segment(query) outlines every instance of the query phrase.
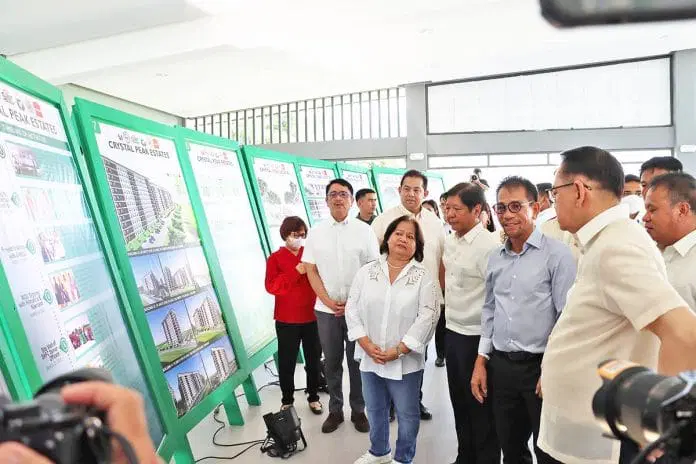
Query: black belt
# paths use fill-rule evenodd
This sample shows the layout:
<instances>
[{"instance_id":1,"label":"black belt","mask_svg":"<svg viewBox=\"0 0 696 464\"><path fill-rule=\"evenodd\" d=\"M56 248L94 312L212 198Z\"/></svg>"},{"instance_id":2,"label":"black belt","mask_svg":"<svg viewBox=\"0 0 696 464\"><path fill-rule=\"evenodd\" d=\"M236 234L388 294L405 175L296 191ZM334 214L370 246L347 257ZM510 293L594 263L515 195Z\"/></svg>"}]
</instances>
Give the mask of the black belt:
<instances>
[{"instance_id":1,"label":"black belt","mask_svg":"<svg viewBox=\"0 0 696 464\"><path fill-rule=\"evenodd\" d=\"M506 352L497 350L493 350L493 355L501 357L509 361L514 362L522 362L541 361L543 357L543 353L533 353L521 351L513 352Z\"/></svg>"}]
</instances>

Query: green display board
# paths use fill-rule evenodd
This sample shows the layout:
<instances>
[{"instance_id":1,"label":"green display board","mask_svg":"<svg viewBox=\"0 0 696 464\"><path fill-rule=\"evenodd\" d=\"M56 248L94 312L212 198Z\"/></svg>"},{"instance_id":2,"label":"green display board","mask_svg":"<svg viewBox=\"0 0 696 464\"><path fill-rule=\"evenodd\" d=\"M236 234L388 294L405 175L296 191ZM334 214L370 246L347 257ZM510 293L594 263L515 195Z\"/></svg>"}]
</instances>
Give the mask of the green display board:
<instances>
[{"instance_id":1,"label":"green display board","mask_svg":"<svg viewBox=\"0 0 696 464\"><path fill-rule=\"evenodd\" d=\"M444 180L442 176L434 173L426 172L426 176L428 179L428 191L429 193L426 199L433 199L439 206L439 200L441 195L446 192L446 188L444 184Z\"/></svg>"},{"instance_id":2,"label":"green display board","mask_svg":"<svg viewBox=\"0 0 696 464\"><path fill-rule=\"evenodd\" d=\"M279 232L283 219L289 216L299 216L309 225L308 214L301 190L301 183L294 156L254 147L242 147L242 149L254 192L262 224L272 251L276 250L284 245Z\"/></svg>"},{"instance_id":3,"label":"green display board","mask_svg":"<svg viewBox=\"0 0 696 464\"><path fill-rule=\"evenodd\" d=\"M336 167L336 163L313 159L296 157L295 160L296 167L299 177L303 197L310 222L312 226L331 217L329 208L326 199L326 187L330 181L338 177Z\"/></svg>"},{"instance_id":4,"label":"green display board","mask_svg":"<svg viewBox=\"0 0 696 464\"><path fill-rule=\"evenodd\" d=\"M188 156L182 156L182 167L188 182L190 173L189 191L196 192L209 225L213 242L246 352L251 359L260 358L258 364L264 362L275 350L274 297L265 291L265 261L269 251L267 242L253 198L253 194L241 153L236 142L177 127L179 152Z\"/></svg>"},{"instance_id":5,"label":"green display board","mask_svg":"<svg viewBox=\"0 0 696 464\"><path fill-rule=\"evenodd\" d=\"M102 367L109 370L117 383L139 390L145 398L151 438L159 444L163 436L162 422L150 395L151 387L143 374L144 366L138 360L142 347L130 329L128 304L119 297L122 293L108 248L102 243L103 225L95 207L93 193L81 158L74 155L79 150L60 91L0 58L0 258L2 265L0 276L0 304L2 311L3 345L16 355L14 363L22 368L13 373L6 365L3 369L7 390L16 398L24 398L46 381L81 367ZM9 361L3 349L3 365Z\"/></svg>"},{"instance_id":6,"label":"green display board","mask_svg":"<svg viewBox=\"0 0 696 464\"><path fill-rule=\"evenodd\" d=\"M77 98L74 113L83 143L89 171L96 187L97 198L139 336L145 348L144 362L150 366L155 390L155 401L164 419L166 438L159 452L166 460L174 456L178 462L191 462L192 456L185 434L222 402L225 406L230 423L243 424L233 389L243 383L250 404L258 404L259 399L248 370L246 354L240 346L232 346L230 338L239 340L239 333L204 213L194 206L185 180L177 149L175 129Z\"/></svg>"},{"instance_id":7,"label":"green display board","mask_svg":"<svg viewBox=\"0 0 696 464\"><path fill-rule=\"evenodd\" d=\"M373 181L376 188L380 205L381 211L385 211L400 204L399 188L402 176L407 171L400 169L387 168L377 167L372 168Z\"/></svg>"},{"instance_id":8,"label":"green display board","mask_svg":"<svg viewBox=\"0 0 696 464\"><path fill-rule=\"evenodd\" d=\"M340 162L336 164L339 177L340 177L350 182L353 187L355 193L362 189L366 188L375 189L375 188L372 182L371 169ZM356 201L351 209L350 215L353 217L357 216L359 212Z\"/></svg>"}]
</instances>

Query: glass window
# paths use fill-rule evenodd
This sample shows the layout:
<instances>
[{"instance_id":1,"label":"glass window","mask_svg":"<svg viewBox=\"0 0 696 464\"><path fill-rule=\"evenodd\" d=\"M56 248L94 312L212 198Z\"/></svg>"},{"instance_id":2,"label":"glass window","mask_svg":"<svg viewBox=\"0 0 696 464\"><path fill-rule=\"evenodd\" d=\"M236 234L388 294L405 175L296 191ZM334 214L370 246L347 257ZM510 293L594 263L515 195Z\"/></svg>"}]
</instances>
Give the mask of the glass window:
<instances>
[{"instance_id":1,"label":"glass window","mask_svg":"<svg viewBox=\"0 0 696 464\"><path fill-rule=\"evenodd\" d=\"M278 140L278 135L273 133L272 124L272 111L271 107L263 107L261 110L263 115L262 138L264 144L273 143L273 139ZM262 128L256 127L257 132Z\"/></svg>"},{"instance_id":2,"label":"glass window","mask_svg":"<svg viewBox=\"0 0 696 464\"><path fill-rule=\"evenodd\" d=\"M298 132L298 142L307 142L306 131L307 130L306 123L306 117L305 102L298 102L298 114L297 118Z\"/></svg>"},{"instance_id":3,"label":"glass window","mask_svg":"<svg viewBox=\"0 0 696 464\"><path fill-rule=\"evenodd\" d=\"M370 138L380 138L380 126L379 95L377 91L370 91L370 115L371 121L370 134Z\"/></svg>"},{"instance_id":4,"label":"glass window","mask_svg":"<svg viewBox=\"0 0 696 464\"><path fill-rule=\"evenodd\" d=\"M325 141L324 122L324 109L322 105L324 99L315 100L315 109L316 133L315 135L316 141Z\"/></svg>"},{"instance_id":5,"label":"glass window","mask_svg":"<svg viewBox=\"0 0 696 464\"><path fill-rule=\"evenodd\" d=\"M361 106L360 102L361 96L360 94L351 94L351 104L353 119L353 138L358 139L362 138L362 113Z\"/></svg>"},{"instance_id":6,"label":"glass window","mask_svg":"<svg viewBox=\"0 0 696 464\"><path fill-rule=\"evenodd\" d=\"M212 133L213 135L220 136L221 132L221 115L219 114L215 114L217 115L213 115L212 120L213 120Z\"/></svg>"},{"instance_id":7,"label":"glass window","mask_svg":"<svg viewBox=\"0 0 696 464\"><path fill-rule=\"evenodd\" d=\"M654 126L671 125L670 59L659 59L508 77L430 86L428 90L428 106L429 132L436 133L535 130Z\"/></svg>"},{"instance_id":8,"label":"glass window","mask_svg":"<svg viewBox=\"0 0 696 464\"><path fill-rule=\"evenodd\" d=\"M289 105L289 142L293 143L297 142L298 134L298 123L297 118L298 114L297 110L297 106L294 102Z\"/></svg>"},{"instance_id":9,"label":"glass window","mask_svg":"<svg viewBox=\"0 0 696 464\"><path fill-rule=\"evenodd\" d=\"M406 106L406 88L399 88L399 122L400 120L399 129L399 134L402 138L407 136L407 129Z\"/></svg>"},{"instance_id":10,"label":"glass window","mask_svg":"<svg viewBox=\"0 0 696 464\"><path fill-rule=\"evenodd\" d=\"M491 166L511 166L534 165L544 165L549 164L548 154L544 153L538 154L514 154L490 155L489 162Z\"/></svg>"},{"instance_id":11,"label":"glass window","mask_svg":"<svg viewBox=\"0 0 696 464\"><path fill-rule=\"evenodd\" d=\"M398 99L398 89L389 89L388 107L389 113L389 120L390 124L389 137L399 137L399 122Z\"/></svg>"},{"instance_id":12,"label":"glass window","mask_svg":"<svg viewBox=\"0 0 696 464\"><path fill-rule=\"evenodd\" d=\"M213 120L212 116L208 116L204 118L205 120L205 125L204 132L208 134L211 134L212 132L212 120Z\"/></svg>"},{"instance_id":13,"label":"glass window","mask_svg":"<svg viewBox=\"0 0 696 464\"><path fill-rule=\"evenodd\" d=\"M221 129L220 136L225 138L229 138L229 133L228 114L226 113L221 115Z\"/></svg>"},{"instance_id":14,"label":"glass window","mask_svg":"<svg viewBox=\"0 0 696 464\"><path fill-rule=\"evenodd\" d=\"M323 98L324 110L324 140L329 141L334 140L333 125L333 120L334 116L333 111L333 106L330 98Z\"/></svg>"},{"instance_id":15,"label":"glass window","mask_svg":"<svg viewBox=\"0 0 696 464\"><path fill-rule=\"evenodd\" d=\"M316 118L314 112L314 101L306 101L307 109L307 142L312 142L316 141L316 137L315 133L316 127Z\"/></svg>"},{"instance_id":16,"label":"glass window","mask_svg":"<svg viewBox=\"0 0 696 464\"><path fill-rule=\"evenodd\" d=\"M389 107L388 90L379 90L379 107L380 125L380 129L379 136L382 138L390 138L390 126Z\"/></svg>"},{"instance_id":17,"label":"glass window","mask_svg":"<svg viewBox=\"0 0 696 464\"><path fill-rule=\"evenodd\" d=\"M342 103L343 136L344 139L350 139L354 138L354 134L352 130L353 123L354 119L351 113L352 106L350 102L351 95L345 95L341 97Z\"/></svg>"},{"instance_id":18,"label":"glass window","mask_svg":"<svg viewBox=\"0 0 696 464\"><path fill-rule=\"evenodd\" d=\"M264 144L263 135L263 131L262 108L256 108L252 110L254 117L252 121L253 127L253 136L255 144Z\"/></svg>"},{"instance_id":19,"label":"glass window","mask_svg":"<svg viewBox=\"0 0 696 464\"><path fill-rule=\"evenodd\" d=\"M428 157L428 161L429 169L438 168L467 167L480 167L488 165L488 155L477 155L455 156L449 155L451 156L432 156Z\"/></svg>"},{"instance_id":20,"label":"glass window","mask_svg":"<svg viewBox=\"0 0 696 464\"><path fill-rule=\"evenodd\" d=\"M333 131L335 140L342 140L347 137L343 132L343 107L341 103L341 95L336 97L332 97L333 113Z\"/></svg>"},{"instance_id":21,"label":"glass window","mask_svg":"<svg viewBox=\"0 0 696 464\"><path fill-rule=\"evenodd\" d=\"M281 105L280 112L280 143L288 143L289 126L288 115L288 105Z\"/></svg>"}]
</instances>

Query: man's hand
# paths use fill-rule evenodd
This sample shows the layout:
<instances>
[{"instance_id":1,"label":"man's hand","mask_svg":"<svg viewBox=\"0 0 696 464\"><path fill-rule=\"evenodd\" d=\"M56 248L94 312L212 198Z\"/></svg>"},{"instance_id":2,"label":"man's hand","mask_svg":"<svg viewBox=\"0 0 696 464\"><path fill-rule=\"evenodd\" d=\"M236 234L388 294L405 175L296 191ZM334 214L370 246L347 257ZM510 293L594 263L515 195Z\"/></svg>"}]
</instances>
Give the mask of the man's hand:
<instances>
[{"instance_id":1,"label":"man's hand","mask_svg":"<svg viewBox=\"0 0 696 464\"><path fill-rule=\"evenodd\" d=\"M306 268L304 264L305 263L300 262L295 268L298 273L302 275L306 274Z\"/></svg>"},{"instance_id":2,"label":"man's hand","mask_svg":"<svg viewBox=\"0 0 696 464\"><path fill-rule=\"evenodd\" d=\"M475 363L471 381L471 388L473 396L482 404L483 404L487 395L487 376L486 359L482 356L479 355Z\"/></svg>"},{"instance_id":3,"label":"man's hand","mask_svg":"<svg viewBox=\"0 0 696 464\"><path fill-rule=\"evenodd\" d=\"M10 464L53 464L50 460L27 447L18 443L7 442L0 445L0 462Z\"/></svg>"},{"instance_id":4,"label":"man's hand","mask_svg":"<svg viewBox=\"0 0 696 464\"><path fill-rule=\"evenodd\" d=\"M160 462L150 438L145 415L144 402L142 398L137 392L115 385L102 382L83 382L67 386L61 390L61 395L66 403L92 406L106 412L107 424L111 430L124 436L130 443L141 464L154 464ZM115 464L127 464L127 460L119 444L113 447L111 462ZM1 458L0 462L7 462ZM36 464L41 464L40 460Z\"/></svg>"},{"instance_id":5,"label":"man's hand","mask_svg":"<svg viewBox=\"0 0 696 464\"><path fill-rule=\"evenodd\" d=\"M537 383L535 392L536 394L539 398L543 398L541 382L541 378L540 377Z\"/></svg>"},{"instance_id":6,"label":"man's hand","mask_svg":"<svg viewBox=\"0 0 696 464\"><path fill-rule=\"evenodd\" d=\"M375 344L366 336L359 338L358 343L368 356L370 356L376 363L381 364L385 364L385 360L386 354L379 346Z\"/></svg>"},{"instance_id":7,"label":"man's hand","mask_svg":"<svg viewBox=\"0 0 696 464\"><path fill-rule=\"evenodd\" d=\"M336 317L343 317L345 313L345 302L340 303L336 301L329 298L322 299L323 304L333 311Z\"/></svg>"}]
</instances>

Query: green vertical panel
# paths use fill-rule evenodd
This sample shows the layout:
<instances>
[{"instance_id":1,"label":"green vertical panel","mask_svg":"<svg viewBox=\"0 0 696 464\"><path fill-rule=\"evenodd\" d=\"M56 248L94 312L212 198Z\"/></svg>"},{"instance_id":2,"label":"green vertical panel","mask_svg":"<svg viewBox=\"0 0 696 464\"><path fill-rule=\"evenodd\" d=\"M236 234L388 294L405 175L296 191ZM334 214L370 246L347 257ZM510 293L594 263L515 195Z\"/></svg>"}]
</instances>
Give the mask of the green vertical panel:
<instances>
[{"instance_id":1,"label":"green vertical panel","mask_svg":"<svg viewBox=\"0 0 696 464\"><path fill-rule=\"evenodd\" d=\"M294 156L254 147L246 146L242 149L252 185L262 224L272 251L274 251L284 244L279 234L279 228L284 218L288 216L299 216L309 225L308 214L301 190L300 182Z\"/></svg>"},{"instance_id":2,"label":"green vertical panel","mask_svg":"<svg viewBox=\"0 0 696 464\"><path fill-rule=\"evenodd\" d=\"M313 159L296 157L295 161L297 168L297 173L300 183L304 201L309 216L310 224L312 226L331 217L326 198L326 187L331 180L335 179L338 175L336 167L336 163Z\"/></svg>"},{"instance_id":3,"label":"green vertical panel","mask_svg":"<svg viewBox=\"0 0 696 464\"><path fill-rule=\"evenodd\" d=\"M47 380L79 367L104 367L110 370L116 382L138 390L148 399L150 392L137 357L140 347L130 331L127 317L111 265L109 250L102 241L102 224L94 206L89 180L85 177L81 158L75 155L79 150L61 94L58 90L8 62L0 60L0 96L0 180L1 198L10 198L11 208L2 208L2 230L0 234L3 252L0 288L4 337L1 346L9 345L21 361L20 375L31 393ZM160 418L149 401L148 415L151 436L157 443L163 434ZM19 388L15 388L15 396L22 396Z\"/></svg>"},{"instance_id":4,"label":"green vertical panel","mask_svg":"<svg viewBox=\"0 0 696 464\"><path fill-rule=\"evenodd\" d=\"M341 178L345 179L351 183L356 193L360 190L366 188L375 189L372 178L370 169L359 166L349 164L340 162L337 166L338 173ZM358 215L359 211L356 202L351 211L351 215L354 217Z\"/></svg>"},{"instance_id":5,"label":"green vertical panel","mask_svg":"<svg viewBox=\"0 0 696 464\"><path fill-rule=\"evenodd\" d=\"M211 276L210 254L201 248L201 221L193 210L179 161L173 128L76 98L75 114L84 145L90 173L95 183L97 196L130 306L133 320L145 349L144 356L155 386L155 400L164 417L168 435L176 444L173 452L178 461L187 462L193 458L185 434L221 402L226 403L234 388L245 380L249 374L240 368L228 335L236 329L230 308L221 309L223 284ZM174 448L168 444L161 448L168 453ZM221 275L217 267L212 274Z\"/></svg>"},{"instance_id":6,"label":"green vertical panel","mask_svg":"<svg viewBox=\"0 0 696 464\"><path fill-rule=\"evenodd\" d=\"M238 332L232 335L233 346L245 349L247 356L254 356L275 339L275 330L273 320L274 298L266 292L264 284L265 274L265 262L268 246L256 208L251 187L238 146L235 142L182 128L177 128L179 149L182 165L194 206L210 226L210 239L203 238L207 248L214 249L226 286L226 294L229 298L238 327ZM248 370L250 366L242 366Z\"/></svg>"},{"instance_id":7,"label":"green vertical panel","mask_svg":"<svg viewBox=\"0 0 696 464\"><path fill-rule=\"evenodd\" d=\"M400 204L400 198L398 190L400 184L401 178L406 171L399 169L376 167L372 167L373 179L377 192L381 210L384 211Z\"/></svg>"}]
</instances>

